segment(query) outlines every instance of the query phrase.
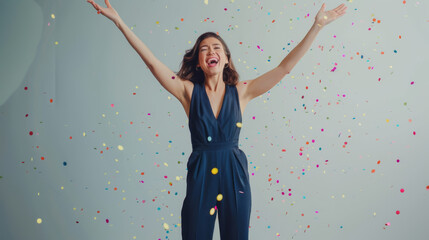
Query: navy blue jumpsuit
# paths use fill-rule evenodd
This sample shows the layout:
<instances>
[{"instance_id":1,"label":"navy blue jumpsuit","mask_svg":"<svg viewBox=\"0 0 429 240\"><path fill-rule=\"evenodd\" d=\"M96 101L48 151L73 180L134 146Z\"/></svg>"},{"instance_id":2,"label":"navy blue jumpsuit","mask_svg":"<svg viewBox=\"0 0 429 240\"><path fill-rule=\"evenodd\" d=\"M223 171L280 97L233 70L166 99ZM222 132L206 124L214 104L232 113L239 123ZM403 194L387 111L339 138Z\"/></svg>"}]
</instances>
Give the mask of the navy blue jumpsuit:
<instances>
[{"instance_id":1,"label":"navy blue jumpsuit","mask_svg":"<svg viewBox=\"0 0 429 240\"><path fill-rule=\"evenodd\" d=\"M251 191L249 181L248 166L247 159L244 152L238 148L239 135L241 128L242 118L236 86L225 85L225 93L220 112L216 120L209 99L203 83L194 83L189 112L189 126L193 150L187 162L187 183L186 194L181 213L182 240L212 240L216 216L219 213L219 227L221 240L248 240L249 225L251 210Z\"/></svg>"}]
</instances>

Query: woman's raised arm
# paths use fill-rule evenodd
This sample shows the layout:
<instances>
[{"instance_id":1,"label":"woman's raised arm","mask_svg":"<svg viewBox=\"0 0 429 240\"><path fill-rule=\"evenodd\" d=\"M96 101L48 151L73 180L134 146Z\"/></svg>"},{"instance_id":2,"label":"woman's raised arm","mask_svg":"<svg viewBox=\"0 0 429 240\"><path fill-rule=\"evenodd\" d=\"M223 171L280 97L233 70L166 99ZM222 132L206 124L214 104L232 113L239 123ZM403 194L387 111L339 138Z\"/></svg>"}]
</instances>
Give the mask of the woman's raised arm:
<instances>
[{"instance_id":1,"label":"woman's raised arm","mask_svg":"<svg viewBox=\"0 0 429 240\"><path fill-rule=\"evenodd\" d=\"M146 45L131 31L121 18L114 8L111 5L108 0L105 1L107 8L104 8L95 3L93 0L87 0L87 2L91 3L98 12L102 14L114 22L115 24L120 30L124 35L130 44L136 51L148 67L154 76L165 89L173 95L181 102L185 99L185 90L184 81L182 80L172 71L169 68L156 58Z\"/></svg>"}]
</instances>

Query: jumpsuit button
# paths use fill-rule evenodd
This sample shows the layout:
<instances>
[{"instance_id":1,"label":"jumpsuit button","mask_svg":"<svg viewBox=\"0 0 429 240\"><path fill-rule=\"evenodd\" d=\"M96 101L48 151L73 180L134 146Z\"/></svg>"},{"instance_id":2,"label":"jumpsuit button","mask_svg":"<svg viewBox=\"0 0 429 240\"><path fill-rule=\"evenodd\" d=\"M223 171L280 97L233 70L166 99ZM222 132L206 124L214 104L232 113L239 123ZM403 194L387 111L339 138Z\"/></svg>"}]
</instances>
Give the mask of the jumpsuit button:
<instances>
[{"instance_id":1,"label":"jumpsuit button","mask_svg":"<svg viewBox=\"0 0 429 240\"><path fill-rule=\"evenodd\" d=\"M222 194L218 194L217 197L217 201L221 201L223 199L223 195Z\"/></svg>"},{"instance_id":2,"label":"jumpsuit button","mask_svg":"<svg viewBox=\"0 0 429 240\"><path fill-rule=\"evenodd\" d=\"M218 173L218 169L217 168L213 168L211 171L213 175L216 175Z\"/></svg>"}]
</instances>

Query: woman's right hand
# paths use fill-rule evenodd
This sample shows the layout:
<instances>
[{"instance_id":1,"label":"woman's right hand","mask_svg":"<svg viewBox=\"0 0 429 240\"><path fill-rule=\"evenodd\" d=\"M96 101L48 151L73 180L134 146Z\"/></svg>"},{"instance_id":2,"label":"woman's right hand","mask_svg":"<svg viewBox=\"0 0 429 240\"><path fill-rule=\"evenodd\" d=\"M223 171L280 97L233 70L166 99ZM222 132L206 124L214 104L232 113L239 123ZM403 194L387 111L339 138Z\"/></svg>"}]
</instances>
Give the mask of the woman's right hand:
<instances>
[{"instance_id":1,"label":"woman's right hand","mask_svg":"<svg viewBox=\"0 0 429 240\"><path fill-rule=\"evenodd\" d=\"M111 20L115 23L120 19L119 15L114 8L110 5L109 0L105 0L105 1L107 8L104 8L95 3L93 0L87 0L87 2L91 3L96 10Z\"/></svg>"}]
</instances>

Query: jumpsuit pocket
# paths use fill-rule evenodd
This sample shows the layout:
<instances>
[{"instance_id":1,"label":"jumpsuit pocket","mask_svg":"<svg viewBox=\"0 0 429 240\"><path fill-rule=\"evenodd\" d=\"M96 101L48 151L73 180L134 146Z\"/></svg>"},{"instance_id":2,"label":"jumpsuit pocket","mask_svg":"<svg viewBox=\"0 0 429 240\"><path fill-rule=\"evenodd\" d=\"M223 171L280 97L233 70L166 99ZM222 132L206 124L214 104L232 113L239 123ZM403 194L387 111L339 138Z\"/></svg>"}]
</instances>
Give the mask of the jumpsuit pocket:
<instances>
[{"instance_id":1,"label":"jumpsuit pocket","mask_svg":"<svg viewBox=\"0 0 429 240\"><path fill-rule=\"evenodd\" d=\"M196 158L197 154L196 152L192 152L188 159L187 164L188 173L191 169L192 164L193 165Z\"/></svg>"},{"instance_id":2,"label":"jumpsuit pocket","mask_svg":"<svg viewBox=\"0 0 429 240\"><path fill-rule=\"evenodd\" d=\"M248 181L248 166L247 159L244 153L239 149L236 150L233 151L233 152L236 158L238 159L239 165L241 169L239 169L239 174L241 175L242 179L246 179L246 185Z\"/></svg>"},{"instance_id":3,"label":"jumpsuit pocket","mask_svg":"<svg viewBox=\"0 0 429 240\"><path fill-rule=\"evenodd\" d=\"M193 176L195 168L195 163L196 165L198 161L197 161L200 155L200 153L193 151L189 157L188 159L187 166L188 173L186 174L189 176Z\"/></svg>"}]
</instances>

